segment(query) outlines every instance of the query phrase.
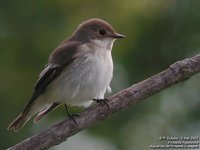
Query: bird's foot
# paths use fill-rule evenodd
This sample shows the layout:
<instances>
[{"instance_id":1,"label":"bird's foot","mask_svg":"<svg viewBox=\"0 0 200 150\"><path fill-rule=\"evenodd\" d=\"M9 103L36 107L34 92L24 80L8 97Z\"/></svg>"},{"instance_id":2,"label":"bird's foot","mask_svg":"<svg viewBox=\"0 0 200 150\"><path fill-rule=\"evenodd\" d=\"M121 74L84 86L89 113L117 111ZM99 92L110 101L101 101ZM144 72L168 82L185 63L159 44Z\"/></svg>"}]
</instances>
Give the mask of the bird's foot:
<instances>
[{"instance_id":1,"label":"bird's foot","mask_svg":"<svg viewBox=\"0 0 200 150\"><path fill-rule=\"evenodd\" d=\"M99 103L103 106L104 105L106 105L109 110L110 108L110 107L108 103L108 99L93 99L93 101L97 102L95 103Z\"/></svg>"}]
</instances>

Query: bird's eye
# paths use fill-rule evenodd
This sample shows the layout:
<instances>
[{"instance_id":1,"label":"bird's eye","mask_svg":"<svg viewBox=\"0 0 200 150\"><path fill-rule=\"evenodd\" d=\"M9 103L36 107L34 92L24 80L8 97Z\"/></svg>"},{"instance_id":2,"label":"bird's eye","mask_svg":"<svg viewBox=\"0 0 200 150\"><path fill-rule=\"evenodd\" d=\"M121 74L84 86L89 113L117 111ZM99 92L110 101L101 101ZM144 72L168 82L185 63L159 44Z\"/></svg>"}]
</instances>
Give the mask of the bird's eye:
<instances>
[{"instance_id":1,"label":"bird's eye","mask_svg":"<svg viewBox=\"0 0 200 150\"><path fill-rule=\"evenodd\" d=\"M99 30L99 34L104 35L105 35L106 31L104 30Z\"/></svg>"}]
</instances>

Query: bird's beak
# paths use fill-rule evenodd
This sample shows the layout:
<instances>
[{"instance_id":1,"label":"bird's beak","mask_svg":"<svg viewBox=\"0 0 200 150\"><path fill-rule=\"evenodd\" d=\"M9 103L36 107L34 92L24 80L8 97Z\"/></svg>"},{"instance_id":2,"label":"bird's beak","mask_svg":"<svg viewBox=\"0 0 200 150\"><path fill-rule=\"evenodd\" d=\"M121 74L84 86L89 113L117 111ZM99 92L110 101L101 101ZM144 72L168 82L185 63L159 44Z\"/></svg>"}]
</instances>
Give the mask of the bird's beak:
<instances>
[{"instance_id":1,"label":"bird's beak","mask_svg":"<svg viewBox=\"0 0 200 150\"><path fill-rule=\"evenodd\" d=\"M110 36L113 38L125 38L125 36L121 34L117 33L115 33Z\"/></svg>"}]
</instances>

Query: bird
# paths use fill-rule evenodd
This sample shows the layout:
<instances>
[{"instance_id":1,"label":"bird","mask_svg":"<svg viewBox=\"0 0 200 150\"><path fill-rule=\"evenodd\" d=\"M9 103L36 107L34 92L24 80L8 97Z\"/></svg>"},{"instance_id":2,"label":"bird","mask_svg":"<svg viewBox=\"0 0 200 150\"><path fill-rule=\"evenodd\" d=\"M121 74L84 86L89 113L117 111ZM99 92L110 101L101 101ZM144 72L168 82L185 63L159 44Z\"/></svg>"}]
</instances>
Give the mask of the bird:
<instances>
[{"instance_id":1,"label":"bird","mask_svg":"<svg viewBox=\"0 0 200 150\"><path fill-rule=\"evenodd\" d=\"M59 44L53 51L50 55L47 63L42 71L39 75L39 77L34 87L32 96L28 102L23 110L13 122L9 125L7 129L17 132L22 128L31 117L35 116L34 122L37 122L49 112L57 108L59 105L64 104L68 113L69 117L73 118L68 111L67 106L83 106L87 107L90 106L93 100L99 101L104 100L104 96L107 91L111 92L110 83L113 76L113 69L112 50L113 44L116 39L124 38L125 36L116 32L114 28L107 22L101 19L95 18L91 18L81 23L72 34L71 36Z\"/></svg>"}]
</instances>

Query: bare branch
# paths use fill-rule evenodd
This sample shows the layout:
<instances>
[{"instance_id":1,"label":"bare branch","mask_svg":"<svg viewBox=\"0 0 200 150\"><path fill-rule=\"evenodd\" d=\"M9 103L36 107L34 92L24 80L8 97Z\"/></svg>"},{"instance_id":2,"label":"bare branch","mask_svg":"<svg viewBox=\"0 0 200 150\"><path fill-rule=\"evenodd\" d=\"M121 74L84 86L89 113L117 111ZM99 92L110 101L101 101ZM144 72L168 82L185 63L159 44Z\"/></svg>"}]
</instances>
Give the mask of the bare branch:
<instances>
[{"instance_id":1,"label":"bare branch","mask_svg":"<svg viewBox=\"0 0 200 150\"><path fill-rule=\"evenodd\" d=\"M132 86L117 93L113 95L108 98L109 102L110 110L105 104L104 106L97 104L90 107L86 109L75 118L78 124L77 126L72 120L65 120L59 123L54 125L48 129L40 133L26 139L10 148L8 149L15 150L25 150L29 149L33 150L37 149L47 149L60 143L64 141L69 137L84 129L89 127L100 121L104 120L114 113L123 109L129 108L129 107L133 106L139 102L152 95L158 93L163 90L171 86L172 85L190 78L191 76L200 72L200 55L180 61L173 64L167 69L158 74L155 75L137 84L132 85Z\"/></svg>"}]
</instances>

